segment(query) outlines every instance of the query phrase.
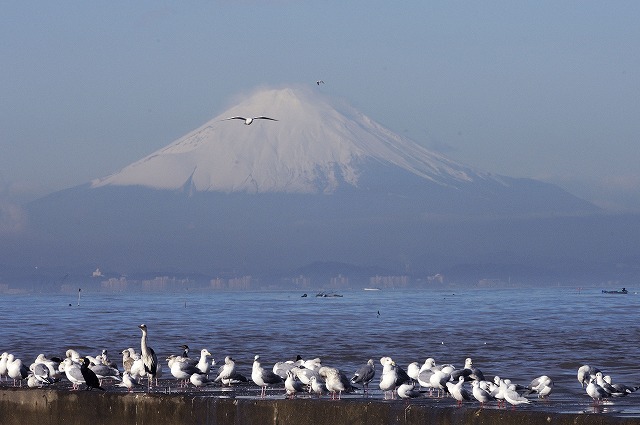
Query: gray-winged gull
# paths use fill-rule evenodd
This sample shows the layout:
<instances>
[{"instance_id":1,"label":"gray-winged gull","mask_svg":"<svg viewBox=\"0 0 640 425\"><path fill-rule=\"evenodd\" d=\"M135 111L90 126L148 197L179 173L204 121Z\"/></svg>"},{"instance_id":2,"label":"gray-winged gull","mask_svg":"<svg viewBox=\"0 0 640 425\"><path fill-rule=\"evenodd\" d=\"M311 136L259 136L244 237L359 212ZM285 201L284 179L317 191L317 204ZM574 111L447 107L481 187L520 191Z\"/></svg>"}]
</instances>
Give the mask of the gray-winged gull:
<instances>
[{"instance_id":1,"label":"gray-winged gull","mask_svg":"<svg viewBox=\"0 0 640 425\"><path fill-rule=\"evenodd\" d=\"M215 382L218 382L229 379L235 374L236 368L234 359L230 356L226 356L224 360L225 363L219 369L217 377L215 378Z\"/></svg>"},{"instance_id":2,"label":"gray-winged gull","mask_svg":"<svg viewBox=\"0 0 640 425\"><path fill-rule=\"evenodd\" d=\"M604 381L610 384L617 391L616 396L625 396L640 389L640 386L635 386L631 387L624 384L617 383L613 383L612 380L611 376L607 375L605 376L604 377Z\"/></svg>"},{"instance_id":3,"label":"gray-winged gull","mask_svg":"<svg viewBox=\"0 0 640 425\"><path fill-rule=\"evenodd\" d=\"M136 379L132 377L130 372L128 371L124 371L122 375L122 382L115 385L120 386L127 388L129 392L132 392L135 387L143 387L143 385L139 383Z\"/></svg>"},{"instance_id":4,"label":"gray-winged gull","mask_svg":"<svg viewBox=\"0 0 640 425\"><path fill-rule=\"evenodd\" d=\"M500 380L500 389L505 401L514 406L521 404L529 404L530 400L522 396L514 389L510 387L505 380Z\"/></svg>"},{"instance_id":5,"label":"gray-winged gull","mask_svg":"<svg viewBox=\"0 0 640 425\"><path fill-rule=\"evenodd\" d=\"M43 363L33 363L30 367L33 376L36 380L39 386L48 386L54 382L50 375L50 369Z\"/></svg>"},{"instance_id":6,"label":"gray-winged gull","mask_svg":"<svg viewBox=\"0 0 640 425\"><path fill-rule=\"evenodd\" d=\"M465 358L465 364L463 369L457 369L451 372L451 377L454 382L457 382L459 376L464 376L465 381L470 381L477 380L481 381L485 379L483 374L478 368L474 366L471 358Z\"/></svg>"},{"instance_id":7,"label":"gray-winged gull","mask_svg":"<svg viewBox=\"0 0 640 425\"><path fill-rule=\"evenodd\" d=\"M538 394L538 398L546 398L552 391L554 384L553 380L549 376L543 375L532 380L525 394L530 394L534 393Z\"/></svg>"},{"instance_id":8,"label":"gray-winged gull","mask_svg":"<svg viewBox=\"0 0 640 425\"><path fill-rule=\"evenodd\" d=\"M66 357L60 367L64 369L65 377L72 383L74 391L78 389L80 384L85 384L84 378L81 372L79 364L74 362L70 357Z\"/></svg>"},{"instance_id":9,"label":"gray-winged gull","mask_svg":"<svg viewBox=\"0 0 640 425\"><path fill-rule=\"evenodd\" d=\"M297 355L295 362L291 360L285 361L280 361L275 363L272 369L272 371L283 379L286 379L287 375L287 372L297 366L300 366L304 364L304 361L300 355Z\"/></svg>"},{"instance_id":10,"label":"gray-winged gull","mask_svg":"<svg viewBox=\"0 0 640 425\"><path fill-rule=\"evenodd\" d=\"M282 383L282 378L270 370L267 370L262 367L259 360L261 356L256 355L253 362L251 378L255 384L262 388L260 394L263 399L266 395L266 390L267 386Z\"/></svg>"},{"instance_id":11,"label":"gray-winged gull","mask_svg":"<svg viewBox=\"0 0 640 425\"><path fill-rule=\"evenodd\" d=\"M196 387L197 388L214 385L214 381L207 378L205 374L198 371L198 372L193 373L189 378L190 383Z\"/></svg>"},{"instance_id":12,"label":"gray-winged gull","mask_svg":"<svg viewBox=\"0 0 640 425\"><path fill-rule=\"evenodd\" d=\"M598 368L585 364L578 369L577 374L577 379L581 384L584 389L585 384L588 384L591 380L595 378L596 373L601 371Z\"/></svg>"},{"instance_id":13,"label":"gray-winged gull","mask_svg":"<svg viewBox=\"0 0 640 425\"><path fill-rule=\"evenodd\" d=\"M593 400L596 405L600 403L602 399L608 398L610 395L605 389L598 385L595 378L593 378L586 387L586 392Z\"/></svg>"},{"instance_id":14,"label":"gray-winged gull","mask_svg":"<svg viewBox=\"0 0 640 425\"><path fill-rule=\"evenodd\" d=\"M236 116L224 119L225 120L231 120L236 119L243 120L245 124L246 125L250 125L252 124L254 120L263 119L267 120L278 121L277 119L272 118L264 116L250 117L249 117Z\"/></svg>"},{"instance_id":15,"label":"gray-winged gull","mask_svg":"<svg viewBox=\"0 0 640 425\"><path fill-rule=\"evenodd\" d=\"M200 369L198 369L196 365L192 364L189 360L179 356L172 355L167 358L168 365L170 369L170 373L180 382L181 386L186 386L191 376L196 373L201 373Z\"/></svg>"},{"instance_id":16,"label":"gray-winged gull","mask_svg":"<svg viewBox=\"0 0 640 425\"><path fill-rule=\"evenodd\" d=\"M290 369L287 373L287 376L285 382L285 389L286 393L289 398L295 398L296 393L305 391L304 384L297 379L293 372Z\"/></svg>"},{"instance_id":17,"label":"gray-winged gull","mask_svg":"<svg viewBox=\"0 0 640 425\"><path fill-rule=\"evenodd\" d=\"M424 397L424 394L415 388L415 384L412 382L410 383L403 383L397 387L397 393L399 398L407 400L408 399Z\"/></svg>"},{"instance_id":18,"label":"gray-winged gull","mask_svg":"<svg viewBox=\"0 0 640 425\"><path fill-rule=\"evenodd\" d=\"M320 381L318 376L312 376L310 379L310 385L309 392L312 393L317 394L319 399L324 393L328 391L325 384L324 383Z\"/></svg>"},{"instance_id":19,"label":"gray-winged gull","mask_svg":"<svg viewBox=\"0 0 640 425\"><path fill-rule=\"evenodd\" d=\"M458 405L461 406L463 402L471 400L471 393L464 387L465 377L461 375L458 378L458 383L451 382L447 382L446 384L448 391L454 399L456 399Z\"/></svg>"},{"instance_id":20,"label":"gray-winged gull","mask_svg":"<svg viewBox=\"0 0 640 425\"><path fill-rule=\"evenodd\" d=\"M373 359L369 359L366 364L362 366L356 371L351 379L351 383L356 384L362 384L364 393L367 394L368 392L368 386L370 382L374 379L375 375L375 364Z\"/></svg>"},{"instance_id":21,"label":"gray-winged gull","mask_svg":"<svg viewBox=\"0 0 640 425\"><path fill-rule=\"evenodd\" d=\"M601 372L597 372L596 375L596 381L597 385L604 389L609 395L614 397L618 397L626 395L627 394L619 391L608 382L604 380L604 376Z\"/></svg>"},{"instance_id":22,"label":"gray-winged gull","mask_svg":"<svg viewBox=\"0 0 640 425\"><path fill-rule=\"evenodd\" d=\"M481 406L484 407L484 404L495 399L488 391L480 386L480 381L472 381L472 394L476 400L480 402Z\"/></svg>"}]
</instances>

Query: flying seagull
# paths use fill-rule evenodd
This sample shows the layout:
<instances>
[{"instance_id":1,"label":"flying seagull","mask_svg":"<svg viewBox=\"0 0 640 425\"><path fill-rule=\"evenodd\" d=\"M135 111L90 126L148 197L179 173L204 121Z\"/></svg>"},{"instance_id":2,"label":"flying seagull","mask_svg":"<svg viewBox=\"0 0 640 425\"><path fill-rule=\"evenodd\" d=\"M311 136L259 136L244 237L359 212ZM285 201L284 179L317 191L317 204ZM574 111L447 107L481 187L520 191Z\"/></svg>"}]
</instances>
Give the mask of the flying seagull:
<instances>
[{"instance_id":1,"label":"flying seagull","mask_svg":"<svg viewBox=\"0 0 640 425\"><path fill-rule=\"evenodd\" d=\"M279 120L272 118L264 116L262 116L247 118L240 116L236 116L228 118L223 120L228 120L237 119L244 120L245 125L251 125L255 119L263 119L277 121Z\"/></svg>"},{"instance_id":2,"label":"flying seagull","mask_svg":"<svg viewBox=\"0 0 640 425\"><path fill-rule=\"evenodd\" d=\"M320 80L316 81L317 86L318 85L323 84L325 84L323 80Z\"/></svg>"}]
</instances>

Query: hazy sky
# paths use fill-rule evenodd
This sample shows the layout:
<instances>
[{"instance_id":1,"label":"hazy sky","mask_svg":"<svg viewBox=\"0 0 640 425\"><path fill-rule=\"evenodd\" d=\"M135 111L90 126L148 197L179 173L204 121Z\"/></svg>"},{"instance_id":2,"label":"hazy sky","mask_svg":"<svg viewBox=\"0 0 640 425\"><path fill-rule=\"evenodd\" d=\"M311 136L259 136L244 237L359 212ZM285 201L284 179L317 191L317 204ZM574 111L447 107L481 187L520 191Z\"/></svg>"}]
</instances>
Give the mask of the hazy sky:
<instances>
[{"instance_id":1,"label":"hazy sky","mask_svg":"<svg viewBox=\"0 0 640 425\"><path fill-rule=\"evenodd\" d=\"M479 169L516 177L530 177L556 183L583 197L608 207L640 209L640 2L634 1L357 1L107 1L25 1L0 2L0 201L23 201L107 175L166 145L225 110L241 95L262 86L326 82L319 90L344 99L388 128Z\"/></svg>"}]
</instances>

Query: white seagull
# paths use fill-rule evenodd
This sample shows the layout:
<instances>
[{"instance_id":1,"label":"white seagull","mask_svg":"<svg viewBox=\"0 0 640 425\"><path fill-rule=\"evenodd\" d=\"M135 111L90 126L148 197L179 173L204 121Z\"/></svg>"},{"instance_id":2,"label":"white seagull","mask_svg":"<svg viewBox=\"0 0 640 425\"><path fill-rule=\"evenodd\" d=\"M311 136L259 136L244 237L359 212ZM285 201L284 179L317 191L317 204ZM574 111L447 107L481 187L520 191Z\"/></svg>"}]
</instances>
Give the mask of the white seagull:
<instances>
[{"instance_id":1,"label":"white seagull","mask_svg":"<svg viewBox=\"0 0 640 425\"><path fill-rule=\"evenodd\" d=\"M267 386L281 383L283 381L281 377L277 375L270 370L267 370L262 367L259 360L261 356L257 355L254 358L252 369L252 373L251 377L254 383L261 388L261 398L266 398L266 390Z\"/></svg>"},{"instance_id":2,"label":"white seagull","mask_svg":"<svg viewBox=\"0 0 640 425\"><path fill-rule=\"evenodd\" d=\"M331 399L340 400L342 392L350 392L353 388L348 378L339 370L334 367L321 367L318 372L320 376L324 378L327 391L331 393Z\"/></svg>"},{"instance_id":3,"label":"white seagull","mask_svg":"<svg viewBox=\"0 0 640 425\"><path fill-rule=\"evenodd\" d=\"M205 374L197 372L192 374L189 378L190 383L193 385L197 388L199 388L207 386L214 385L214 381L207 378Z\"/></svg>"},{"instance_id":4,"label":"white seagull","mask_svg":"<svg viewBox=\"0 0 640 425\"><path fill-rule=\"evenodd\" d=\"M389 357L381 357L380 362L383 366L383 370L381 376L379 385L380 389L384 392L384 397L386 401L388 395L391 399L395 399L396 390L398 377L396 363Z\"/></svg>"},{"instance_id":5,"label":"white seagull","mask_svg":"<svg viewBox=\"0 0 640 425\"><path fill-rule=\"evenodd\" d=\"M76 363L68 356L63 362L64 367L64 371L67 379L73 384L73 389L76 390L78 389L80 384L84 384L85 382L84 378L82 374L80 366Z\"/></svg>"},{"instance_id":6,"label":"white seagull","mask_svg":"<svg viewBox=\"0 0 640 425\"><path fill-rule=\"evenodd\" d=\"M454 384L453 382L447 382L446 385L449 392L457 402L458 406L461 406L464 401L471 401L471 393L464 387L465 377L461 375L458 378L458 382Z\"/></svg>"},{"instance_id":7,"label":"white seagull","mask_svg":"<svg viewBox=\"0 0 640 425\"><path fill-rule=\"evenodd\" d=\"M136 379L132 377L130 372L128 371L124 371L122 375L122 382L115 385L121 387L126 387L128 390L128 392L133 392L133 388L136 387L143 387L143 385L139 383Z\"/></svg>"},{"instance_id":8,"label":"white seagull","mask_svg":"<svg viewBox=\"0 0 640 425\"><path fill-rule=\"evenodd\" d=\"M415 385L412 381L411 383L403 383L397 387L397 393L400 398L405 400L414 398L425 397L420 391L415 389Z\"/></svg>"},{"instance_id":9,"label":"white seagull","mask_svg":"<svg viewBox=\"0 0 640 425\"><path fill-rule=\"evenodd\" d=\"M529 404L530 400L522 396L513 389L507 385L506 380L500 380L500 389L506 401L513 406L521 404Z\"/></svg>"},{"instance_id":10,"label":"white seagull","mask_svg":"<svg viewBox=\"0 0 640 425\"><path fill-rule=\"evenodd\" d=\"M254 120L261 119L271 120L274 121L279 121L276 119L264 116L250 117L249 118L240 116L229 117L223 120L231 120L236 119L243 120L245 124L246 125L250 125L252 124Z\"/></svg>"},{"instance_id":11,"label":"white seagull","mask_svg":"<svg viewBox=\"0 0 640 425\"><path fill-rule=\"evenodd\" d=\"M586 387L586 391L589 396L593 399L594 405L598 405L603 399L610 397L610 393L608 393L605 389L598 385L595 378L593 378Z\"/></svg>"},{"instance_id":12,"label":"white seagull","mask_svg":"<svg viewBox=\"0 0 640 425\"><path fill-rule=\"evenodd\" d=\"M285 383L285 389L287 397L292 399L295 398L295 394L299 392L303 392L305 389L303 383L299 381L291 370L286 372L287 376Z\"/></svg>"},{"instance_id":13,"label":"white seagull","mask_svg":"<svg viewBox=\"0 0 640 425\"><path fill-rule=\"evenodd\" d=\"M235 360L230 356L225 356L225 364L219 368L219 372L217 377L215 378L215 382L219 382L224 380L228 380L233 377L236 371Z\"/></svg>"},{"instance_id":14,"label":"white seagull","mask_svg":"<svg viewBox=\"0 0 640 425\"><path fill-rule=\"evenodd\" d=\"M319 381L317 376L312 376L310 379L310 385L309 392L317 394L319 399L324 393L328 392L325 384Z\"/></svg>"},{"instance_id":15,"label":"white seagull","mask_svg":"<svg viewBox=\"0 0 640 425\"><path fill-rule=\"evenodd\" d=\"M553 388L554 383L552 379L545 375L533 379L526 394L537 393L539 398L546 398L551 392Z\"/></svg>"},{"instance_id":16,"label":"white seagull","mask_svg":"<svg viewBox=\"0 0 640 425\"><path fill-rule=\"evenodd\" d=\"M196 366L203 374L208 375L210 370L211 364L210 366L209 358L211 357L211 353L206 349L202 349L201 351L201 355L199 361Z\"/></svg>"},{"instance_id":17,"label":"white seagull","mask_svg":"<svg viewBox=\"0 0 640 425\"><path fill-rule=\"evenodd\" d=\"M595 379L596 373L601 371L597 368L585 364L578 369L577 376L578 381L580 382L583 388L584 388L586 384L590 383L591 380Z\"/></svg>"},{"instance_id":18,"label":"white seagull","mask_svg":"<svg viewBox=\"0 0 640 425\"><path fill-rule=\"evenodd\" d=\"M480 402L482 407L484 407L484 404L491 401L495 399L490 393L480 386L480 381L472 381L472 394L476 400Z\"/></svg>"}]
</instances>

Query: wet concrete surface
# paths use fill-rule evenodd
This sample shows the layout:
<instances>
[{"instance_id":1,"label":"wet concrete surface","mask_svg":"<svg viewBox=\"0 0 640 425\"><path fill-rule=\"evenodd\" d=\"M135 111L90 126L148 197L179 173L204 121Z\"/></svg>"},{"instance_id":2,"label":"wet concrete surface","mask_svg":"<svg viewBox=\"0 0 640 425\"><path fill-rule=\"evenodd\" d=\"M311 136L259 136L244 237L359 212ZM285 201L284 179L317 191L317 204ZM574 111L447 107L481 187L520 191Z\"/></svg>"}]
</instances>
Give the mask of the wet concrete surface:
<instances>
[{"instance_id":1,"label":"wet concrete surface","mask_svg":"<svg viewBox=\"0 0 640 425\"><path fill-rule=\"evenodd\" d=\"M424 398L405 400L385 400L380 390L372 390L367 398L361 393L343 394L340 400L331 400L328 394L320 398L306 394L299 395L294 399L287 399L282 388L269 389L265 398L259 398L259 390L252 382L230 388L215 386L198 389L191 387L181 388L168 380L148 392L142 388L130 393L124 388L104 383L105 391L72 390L68 383L60 382L47 389L15 388L6 383L0 386L0 423L9 425L35 423L47 425L148 424L258 424L298 425L330 423L334 425L345 424L418 424L431 423L484 424L503 423L536 424L542 423L567 424L599 424L640 423L640 417L636 413L640 400L633 395L594 406L593 401L587 396L578 400L551 396L549 400L532 399L529 405L501 408L493 402L483 407L477 402L469 402L459 407L453 399L431 397L426 392Z\"/></svg>"}]
</instances>

